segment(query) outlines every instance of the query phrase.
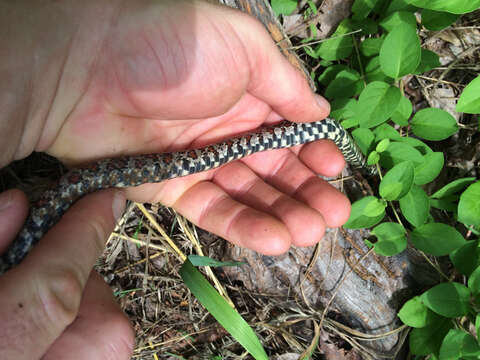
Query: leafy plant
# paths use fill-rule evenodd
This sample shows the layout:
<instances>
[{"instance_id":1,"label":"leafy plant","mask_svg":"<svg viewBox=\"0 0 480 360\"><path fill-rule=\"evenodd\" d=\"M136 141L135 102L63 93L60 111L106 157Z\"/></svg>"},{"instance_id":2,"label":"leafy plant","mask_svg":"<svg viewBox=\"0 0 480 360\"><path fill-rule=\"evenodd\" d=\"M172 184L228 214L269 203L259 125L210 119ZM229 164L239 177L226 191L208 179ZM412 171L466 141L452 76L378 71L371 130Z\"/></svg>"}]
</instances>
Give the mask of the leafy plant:
<instances>
[{"instance_id":1,"label":"leafy plant","mask_svg":"<svg viewBox=\"0 0 480 360\"><path fill-rule=\"evenodd\" d=\"M330 39L313 48L305 52L325 67L316 78L325 95L332 103L332 116L349 130L370 164L377 167L379 179L378 195L365 197L352 204L351 216L344 227L353 229L370 228L375 240L364 240L379 255L390 256L400 253L410 244L427 256L449 256L458 272L468 277L466 281L448 281L437 285L406 302L399 312L399 318L413 329L410 336L410 352L419 356L429 355L431 359L480 359L480 349L476 332L469 332L473 326L480 331L480 252L478 239L466 241L464 235L468 230L474 237L480 235L480 181L474 178L457 179L432 192L426 186L437 178L445 165L444 153L430 149L430 142L445 140L457 132L459 127L455 118L445 110L427 107L413 113L412 101L405 95L403 79L406 75L419 74L439 66L439 56L433 52L422 48L418 32L419 25L431 30L442 30L456 21L460 15L480 8L480 0L354 0L351 18L342 21ZM458 102L456 111L472 114L480 114L480 75L465 88ZM432 209L439 209L450 213L453 221L448 224L436 221L432 215ZM387 212L394 218L395 222L387 220ZM417 24L416 14L421 16L421 24Z\"/></svg>"},{"instance_id":2,"label":"leafy plant","mask_svg":"<svg viewBox=\"0 0 480 360\"><path fill-rule=\"evenodd\" d=\"M296 9L297 5L297 1L295 0L272 0L271 3L272 8L277 16L282 14L284 15L288 15L290 14Z\"/></svg>"}]
</instances>

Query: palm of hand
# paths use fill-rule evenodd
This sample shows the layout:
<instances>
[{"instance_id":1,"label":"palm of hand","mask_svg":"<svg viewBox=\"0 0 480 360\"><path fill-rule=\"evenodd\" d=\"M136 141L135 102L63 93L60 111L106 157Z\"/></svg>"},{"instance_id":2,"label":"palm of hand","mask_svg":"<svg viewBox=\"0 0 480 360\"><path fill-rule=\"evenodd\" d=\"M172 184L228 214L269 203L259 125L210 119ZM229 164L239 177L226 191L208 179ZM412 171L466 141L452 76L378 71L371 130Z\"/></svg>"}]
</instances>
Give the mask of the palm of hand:
<instances>
[{"instance_id":1,"label":"palm of hand","mask_svg":"<svg viewBox=\"0 0 480 360\"><path fill-rule=\"evenodd\" d=\"M201 146L285 117L294 121L314 121L326 115L326 111L317 106L306 83L278 52L265 31L250 18L233 11L203 3L186 3L181 6L164 3L132 16L132 9L125 10L125 17L121 14L102 40L97 54L92 54L85 80L73 81L60 103L72 105L64 121L50 128L48 152L70 163L84 162L97 158L131 154L172 151ZM258 154L209 172L126 190L129 197L139 201L160 202L174 207L200 226L218 234L237 244L268 254L282 253L292 243L296 245L310 245L321 239L325 226L338 226L347 219L349 207L346 198L317 177L314 172L330 175L338 173L343 166L342 157L331 143L323 142L292 151L281 150Z\"/></svg>"}]
</instances>

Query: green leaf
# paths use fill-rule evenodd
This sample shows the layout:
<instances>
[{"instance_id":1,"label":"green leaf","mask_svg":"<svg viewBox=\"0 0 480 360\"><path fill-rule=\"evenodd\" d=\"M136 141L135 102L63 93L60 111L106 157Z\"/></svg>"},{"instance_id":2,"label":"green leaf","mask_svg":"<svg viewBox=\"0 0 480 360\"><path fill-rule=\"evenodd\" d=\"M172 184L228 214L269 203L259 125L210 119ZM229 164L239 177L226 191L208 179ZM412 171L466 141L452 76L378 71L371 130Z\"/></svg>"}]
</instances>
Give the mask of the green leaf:
<instances>
[{"instance_id":1,"label":"green leaf","mask_svg":"<svg viewBox=\"0 0 480 360\"><path fill-rule=\"evenodd\" d=\"M450 0L409 0L410 4L418 7L423 8L439 11L443 11L455 14L461 14L468 13L480 8L480 0L458 0L454 1Z\"/></svg>"},{"instance_id":2,"label":"green leaf","mask_svg":"<svg viewBox=\"0 0 480 360\"><path fill-rule=\"evenodd\" d=\"M421 13L422 24L429 30L436 31L442 30L448 27L454 23L460 16L446 12L441 12L428 9L424 9Z\"/></svg>"},{"instance_id":3,"label":"green leaf","mask_svg":"<svg viewBox=\"0 0 480 360\"><path fill-rule=\"evenodd\" d=\"M477 114L480 113L480 76L479 76L468 84L466 88L463 91L459 99L456 109L457 112L461 112L473 114Z\"/></svg>"},{"instance_id":4,"label":"green leaf","mask_svg":"<svg viewBox=\"0 0 480 360\"><path fill-rule=\"evenodd\" d=\"M390 201L399 199L406 195L410 190L412 186L414 178L414 167L412 161L406 161L394 166L394 167L386 173L381 182L379 188L379 192L382 197L386 200Z\"/></svg>"},{"instance_id":5,"label":"green leaf","mask_svg":"<svg viewBox=\"0 0 480 360\"><path fill-rule=\"evenodd\" d=\"M423 185L428 183L434 180L440 173L443 167L444 163L444 156L442 152L434 152L424 155L424 163L420 164L415 167L415 177L414 181L416 185Z\"/></svg>"},{"instance_id":6,"label":"green leaf","mask_svg":"<svg viewBox=\"0 0 480 360\"><path fill-rule=\"evenodd\" d=\"M439 356L439 360L448 360L459 359L463 357L472 356L476 356L480 355L480 348L475 338L470 334L463 330L451 329L445 337L442 343L440 350Z\"/></svg>"},{"instance_id":7,"label":"green leaf","mask_svg":"<svg viewBox=\"0 0 480 360\"><path fill-rule=\"evenodd\" d=\"M358 102L357 113L361 127L371 128L380 124L388 120L398 105L401 97L401 94L399 89L383 82L379 82L375 81L367 85L360 95Z\"/></svg>"},{"instance_id":8,"label":"green leaf","mask_svg":"<svg viewBox=\"0 0 480 360\"><path fill-rule=\"evenodd\" d=\"M323 67L327 67L332 66L333 62L329 60L319 60L318 65Z\"/></svg>"},{"instance_id":9,"label":"green leaf","mask_svg":"<svg viewBox=\"0 0 480 360\"><path fill-rule=\"evenodd\" d=\"M457 270L464 275L470 276L473 271L480 265L480 251L477 240L470 240L472 241L467 241L464 245L450 254L450 259L454 265Z\"/></svg>"},{"instance_id":10,"label":"green leaf","mask_svg":"<svg viewBox=\"0 0 480 360\"><path fill-rule=\"evenodd\" d=\"M271 4L272 8L277 16L281 14L285 15L289 15L296 9L297 5L297 1L295 0L271 0Z\"/></svg>"},{"instance_id":11,"label":"green leaf","mask_svg":"<svg viewBox=\"0 0 480 360\"><path fill-rule=\"evenodd\" d=\"M379 56L375 56L368 61L365 66L365 75L367 83L369 83L377 81L384 82L390 84L394 83L394 79L391 78L384 74L381 68L380 63Z\"/></svg>"},{"instance_id":12,"label":"green leaf","mask_svg":"<svg viewBox=\"0 0 480 360\"><path fill-rule=\"evenodd\" d=\"M352 135L355 140L355 141L363 153L363 154L367 154L369 151L374 141L375 137L373 133L370 129L360 128L359 128L352 131Z\"/></svg>"},{"instance_id":13,"label":"green leaf","mask_svg":"<svg viewBox=\"0 0 480 360\"><path fill-rule=\"evenodd\" d=\"M385 11L385 10L388 6L388 3L391 1L389 0L376 0L376 2L373 12L378 15L384 15Z\"/></svg>"},{"instance_id":14,"label":"green leaf","mask_svg":"<svg viewBox=\"0 0 480 360\"><path fill-rule=\"evenodd\" d=\"M331 99L342 97L352 97L359 94L363 87L364 86L362 81L360 81L360 74L355 70L351 69L347 69L339 72L334 80L330 83L326 89L324 94L326 98Z\"/></svg>"},{"instance_id":15,"label":"green leaf","mask_svg":"<svg viewBox=\"0 0 480 360\"><path fill-rule=\"evenodd\" d=\"M366 202L364 207L363 214L368 217L375 217L384 215L384 211L386 206L386 204L382 199L378 199L374 197L373 198L375 199L369 199L372 197L366 197L370 200Z\"/></svg>"},{"instance_id":16,"label":"green leaf","mask_svg":"<svg viewBox=\"0 0 480 360\"><path fill-rule=\"evenodd\" d=\"M387 222L388 223L383 223L377 226L372 230L372 234L376 236L378 240L374 245L374 249L377 254L385 256L392 256L397 254L401 252L406 249L407 244L406 233L405 229L401 225L397 223Z\"/></svg>"},{"instance_id":17,"label":"green leaf","mask_svg":"<svg viewBox=\"0 0 480 360\"><path fill-rule=\"evenodd\" d=\"M430 206L429 198L425 192L421 187L417 186L412 186L409 192L403 197L399 201L400 208L404 217L406 218L408 222L412 224L413 226L418 227L426 223L429 214Z\"/></svg>"},{"instance_id":18,"label":"green leaf","mask_svg":"<svg viewBox=\"0 0 480 360\"><path fill-rule=\"evenodd\" d=\"M319 76L317 80L321 84L325 86L329 86L327 85L336 78L337 74L344 70L348 70L350 68L345 65L334 65L327 67Z\"/></svg>"},{"instance_id":19,"label":"green leaf","mask_svg":"<svg viewBox=\"0 0 480 360\"><path fill-rule=\"evenodd\" d=\"M411 115L413 110L413 106L410 100L404 96L402 96L398 105L391 117L392 121L401 126L407 126L408 124L408 119L409 119Z\"/></svg>"},{"instance_id":20,"label":"green leaf","mask_svg":"<svg viewBox=\"0 0 480 360\"><path fill-rule=\"evenodd\" d=\"M372 227L381 221L385 215L385 209L387 205L384 201L375 197L371 196L367 196L353 203L352 206L350 217L344 227L350 229L355 229Z\"/></svg>"},{"instance_id":21,"label":"green leaf","mask_svg":"<svg viewBox=\"0 0 480 360\"><path fill-rule=\"evenodd\" d=\"M421 59L420 63L414 73L417 74L422 74L435 68L440 66L441 65L439 57L435 52L425 49L421 48Z\"/></svg>"},{"instance_id":22,"label":"green leaf","mask_svg":"<svg viewBox=\"0 0 480 360\"><path fill-rule=\"evenodd\" d=\"M363 55L367 57L371 57L379 54L379 52L384 40L383 38L367 38L362 42L360 46L360 50Z\"/></svg>"},{"instance_id":23,"label":"green leaf","mask_svg":"<svg viewBox=\"0 0 480 360\"><path fill-rule=\"evenodd\" d=\"M378 32L378 26L376 22L372 19L371 18L367 18L365 19L358 20L356 19L352 19L352 31L360 30L362 31L358 34L361 35L370 35L377 34Z\"/></svg>"},{"instance_id":24,"label":"green leaf","mask_svg":"<svg viewBox=\"0 0 480 360\"><path fill-rule=\"evenodd\" d=\"M317 60L319 59L319 55L317 55L316 51L309 45L305 45L304 48L305 53L309 56ZM313 73L311 73L311 77L313 81L314 80L315 74Z\"/></svg>"},{"instance_id":25,"label":"green leaf","mask_svg":"<svg viewBox=\"0 0 480 360\"><path fill-rule=\"evenodd\" d=\"M331 108L332 110L330 116L339 121L345 119L352 118L356 112L357 100L350 98L337 98L331 102Z\"/></svg>"},{"instance_id":26,"label":"green leaf","mask_svg":"<svg viewBox=\"0 0 480 360\"><path fill-rule=\"evenodd\" d=\"M218 293L193 265L187 258L180 270L180 274L183 280L193 294L198 300L223 327L256 359L268 360L268 357L263 348L255 333L240 315L237 311L232 308Z\"/></svg>"},{"instance_id":27,"label":"green leaf","mask_svg":"<svg viewBox=\"0 0 480 360\"><path fill-rule=\"evenodd\" d=\"M384 138L386 139L381 140L377 145L375 150L380 153L385 151L388 147L390 143L390 139L388 138Z\"/></svg>"},{"instance_id":28,"label":"green leaf","mask_svg":"<svg viewBox=\"0 0 480 360\"><path fill-rule=\"evenodd\" d=\"M412 12L412 13L416 11L416 7L410 5L409 0L392 0L389 5L385 12L386 16L394 12L399 11L408 11Z\"/></svg>"},{"instance_id":29,"label":"green leaf","mask_svg":"<svg viewBox=\"0 0 480 360\"><path fill-rule=\"evenodd\" d=\"M442 283L435 286L424 293L420 297L424 304L430 309L439 315L451 318L462 316L467 314L470 309L469 303L470 301L470 290L462 284L454 282L448 282L446 283Z\"/></svg>"},{"instance_id":30,"label":"green leaf","mask_svg":"<svg viewBox=\"0 0 480 360\"><path fill-rule=\"evenodd\" d=\"M374 129L374 133L376 137L376 140L390 139L391 140L401 140L402 136L391 126L385 123L378 126Z\"/></svg>"},{"instance_id":31,"label":"green leaf","mask_svg":"<svg viewBox=\"0 0 480 360\"><path fill-rule=\"evenodd\" d=\"M477 179L473 177L470 177L466 178L462 178L455 180L448 184L444 186L433 194L432 193L431 198L441 198L458 193L464 189L476 180Z\"/></svg>"},{"instance_id":32,"label":"green leaf","mask_svg":"<svg viewBox=\"0 0 480 360\"><path fill-rule=\"evenodd\" d=\"M384 19L380 22L380 26L384 28L388 32L390 32L397 27L409 26L416 29L416 20L415 16L412 12L404 11L399 11L391 14Z\"/></svg>"},{"instance_id":33,"label":"green leaf","mask_svg":"<svg viewBox=\"0 0 480 360\"><path fill-rule=\"evenodd\" d=\"M425 327L413 329L410 334L409 342L411 353L418 355L427 355L438 352L445 336L449 330L453 325L450 319L449 319L436 315Z\"/></svg>"},{"instance_id":34,"label":"green leaf","mask_svg":"<svg viewBox=\"0 0 480 360\"><path fill-rule=\"evenodd\" d=\"M429 254L436 256L444 256L464 245L466 241L460 233L454 228L448 225L441 223L429 223L416 228L412 233L411 231L411 240L415 247Z\"/></svg>"},{"instance_id":35,"label":"green leaf","mask_svg":"<svg viewBox=\"0 0 480 360\"><path fill-rule=\"evenodd\" d=\"M476 295L480 294L480 266L478 266L471 274L468 280L468 287L474 295Z\"/></svg>"},{"instance_id":36,"label":"green leaf","mask_svg":"<svg viewBox=\"0 0 480 360\"><path fill-rule=\"evenodd\" d=\"M439 199L434 199L430 198L430 205L435 208L451 212L456 212L458 204L457 205L458 200L458 196L452 195L454 196L450 196Z\"/></svg>"},{"instance_id":37,"label":"green leaf","mask_svg":"<svg viewBox=\"0 0 480 360\"><path fill-rule=\"evenodd\" d=\"M411 146L417 150L423 155L425 155L433 152L433 151L430 147L420 140L415 138L409 137L402 137L402 138L398 140L400 141L407 144Z\"/></svg>"},{"instance_id":38,"label":"green leaf","mask_svg":"<svg viewBox=\"0 0 480 360\"><path fill-rule=\"evenodd\" d=\"M368 155L367 160L367 165L374 165L378 163L380 159L380 156L378 152L377 151L373 151Z\"/></svg>"},{"instance_id":39,"label":"green leaf","mask_svg":"<svg viewBox=\"0 0 480 360\"><path fill-rule=\"evenodd\" d=\"M401 162L409 160L413 162L416 167L419 164L423 163L424 159L421 153L412 146L405 143L401 142L392 141L388 147L387 150L382 153L380 162L383 167L388 169Z\"/></svg>"},{"instance_id":40,"label":"green leaf","mask_svg":"<svg viewBox=\"0 0 480 360\"><path fill-rule=\"evenodd\" d=\"M419 296L415 296L404 304L398 313L398 316L403 323L411 327L417 328L421 328L426 326L432 318L432 312L424 305Z\"/></svg>"},{"instance_id":41,"label":"green leaf","mask_svg":"<svg viewBox=\"0 0 480 360\"><path fill-rule=\"evenodd\" d=\"M356 118L355 116L348 118L341 122L342 127L343 127L346 129L348 129L359 125L357 116Z\"/></svg>"},{"instance_id":42,"label":"green leaf","mask_svg":"<svg viewBox=\"0 0 480 360\"><path fill-rule=\"evenodd\" d=\"M475 320L475 328L477 336L478 337L480 333L480 313L477 313Z\"/></svg>"},{"instance_id":43,"label":"green leaf","mask_svg":"<svg viewBox=\"0 0 480 360\"><path fill-rule=\"evenodd\" d=\"M247 264L245 262L233 261L219 261L206 256L193 255L189 255L188 258L194 267L195 266L209 266L213 267L234 266L238 266Z\"/></svg>"},{"instance_id":44,"label":"green leaf","mask_svg":"<svg viewBox=\"0 0 480 360\"><path fill-rule=\"evenodd\" d=\"M365 19L368 15L373 9L377 1L378 0L355 0L352 7L352 14L353 12L355 18L358 19Z\"/></svg>"},{"instance_id":45,"label":"green leaf","mask_svg":"<svg viewBox=\"0 0 480 360\"><path fill-rule=\"evenodd\" d=\"M401 26L393 29L386 37L380 51L380 64L382 69L385 74L395 79L414 72L420 63L421 57L421 52L420 41L416 32L416 29L409 26Z\"/></svg>"},{"instance_id":46,"label":"green leaf","mask_svg":"<svg viewBox=\"0 0 480 360\"><path fill-rule=\"evenodd\" d=\"M457 123L454 117L446 111L436 108L427 108L419 111L415 114L411 122L412 130L415 135L428 140L436 141L443 140L454 134L458 129Z\"/></svg>"},{"instance_id":47,"label":"green leaf","mask_svg":"<svg viewBox=\"0 0 480 360\"><path fill-rule=\"evenodd\" d=\"M334 33L332 34L331 38L325 41L319 45L315 53L323 59L331 61L336 60L342 59L348 57L352 53L353 49L353 41L351 35L344 35L350 32L351 26L350 28L349 18L341 22Z\"/></svg>"},{"instance_id":48,"label":"green leaf","mask_svg":"<svg viewBox=\"0 0 480 360\"><path fill-rule=\"evenodd\" d=\"M460 197L458 208L458 217L461 222L467 225L473 225L477 226L480 225L480 181L479 181L469 186Z\"/></svg>"},{"instance_id":49,"label":"green leaf","mask_svg":"<svg viewBox=\"0 0 480 360\"><path fill-rule=\"evenodd\" d=\"M317 15L318 13L318 9L313 0L307 0L308 7L308 11L310 11L314 14L312 15Z\"/></svg>"}]
</instances>

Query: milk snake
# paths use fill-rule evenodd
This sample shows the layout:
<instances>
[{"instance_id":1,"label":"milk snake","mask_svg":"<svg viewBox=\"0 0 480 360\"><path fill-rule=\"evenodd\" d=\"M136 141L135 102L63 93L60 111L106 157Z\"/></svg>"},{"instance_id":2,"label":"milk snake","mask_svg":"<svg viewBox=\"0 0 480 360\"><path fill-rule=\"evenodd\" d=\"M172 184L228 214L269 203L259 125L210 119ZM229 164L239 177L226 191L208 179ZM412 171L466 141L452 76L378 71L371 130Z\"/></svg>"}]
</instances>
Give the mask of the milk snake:
<instances>
[{"instance_id":1,"label":"milk snake","mask_svg":"<svg viewBox=\"0 0 480 360\"><path fill-rule=\"evenodd\" d=\"M0 259L0 274L19 263L52 226L56 224L61 217L74 202L86 194L103 189L114 187L120 188L140 185L146 183L155 183L212 169L257 152L290 147L322 139L329 139L335 142L343 154L346 161L355 167L366 168L366 160L348 133L335 120L325 119L310 123L295 123L284 121L274 126L261 128L256 132L250 133L199 149L177 152L135 156L128 156L101 160L86 167L73 169L64 175L55 187L45 192L33 206L23 228L10 246Z\"/></svg>"}]
</instances>

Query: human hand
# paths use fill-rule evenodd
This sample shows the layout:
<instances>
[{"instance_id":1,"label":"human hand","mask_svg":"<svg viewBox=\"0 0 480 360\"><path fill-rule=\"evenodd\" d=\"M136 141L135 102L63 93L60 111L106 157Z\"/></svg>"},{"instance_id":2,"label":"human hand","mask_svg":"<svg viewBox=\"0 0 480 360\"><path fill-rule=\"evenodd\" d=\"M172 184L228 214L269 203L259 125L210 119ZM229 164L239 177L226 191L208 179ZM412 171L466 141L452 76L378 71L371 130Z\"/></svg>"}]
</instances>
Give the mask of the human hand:
<instances>
[{"instance_id":1,"label":"human hand","mask_svg":"<svg viewBox=\"0 0 480 360\"><path fill-rule=\"evenodd\" d=\"M108 235L113 229L115 220L123 211L125 200L120 192L109 190L87 196L74 205L31 252L21 264L0 277L0 357L5 360L58 359L72 360L77 359L130 359L134 344L134 338L130 323L115 301L110 288L96 272L91 270L96 260L101 253ZM4 251L22 225L28 210L28 203L23 193L17 190L11 190L0 194L0 254Z\"/></svg>"},{"instance_id":2,"label":"human hand","mask_svg":"<svg viewBox=\"0 0 480 360\"><path fill-rule=\"evenodd\" d=\"M75 33L62 56L62 67L51 86L55 91L43 112L45 121L35 149L47 152L70 164L86 162L94 159L119 155L171 151L202 146L283 118L300 122L320 120L328 114L328 104L313 95L304 79L281 55L260 23L248 16L237 11L204 2L163 1L144 1L131 2L103 2L101 16L93 11L79 21ZM257 154L214 170L157 184L150 184L126 190L127 196L138 201L157 202L173 207L202 228L215 233L236 244L267 254L281 254L292 244L302 246L313 245L321 239L326 226L335 227L344 223L349 216L349 203L345 196L315 175L336 176L344 166L343 157L332 142L321 141L291 150L280 150Z\"/></svg>"}]
</instances>

